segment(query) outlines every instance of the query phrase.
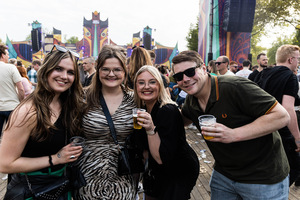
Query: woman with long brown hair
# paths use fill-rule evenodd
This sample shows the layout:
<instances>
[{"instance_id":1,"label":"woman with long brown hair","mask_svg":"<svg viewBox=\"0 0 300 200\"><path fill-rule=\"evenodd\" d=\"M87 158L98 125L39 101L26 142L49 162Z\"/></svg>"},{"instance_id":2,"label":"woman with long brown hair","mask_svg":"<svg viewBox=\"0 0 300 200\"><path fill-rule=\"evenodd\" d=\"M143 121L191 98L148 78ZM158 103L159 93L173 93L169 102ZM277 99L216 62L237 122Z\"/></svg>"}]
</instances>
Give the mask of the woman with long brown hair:
<instances>
[{"instance_id":1,"label":"woman with long brown hair","mask_svg":"<svg viewBox=\"0 0 300 200\"><path fill-rule=\"evenodd\" d=\"M71 136L80 135L81 131L82 109L83 104L82 89L79 78L79 73L77 64L77 60L70 51L62 47L56 46L57 50L53 50L47 54L42 66L38 72L38 82L37 87L32 94L22 101L16 109L12 113L9 119L1 140L0 151L0 172L4 173L13 174L12 179L9 183L5 199L14 199L8 196L14 191L8 189L19 183L23 183L21 194L23 199L31 199L34 195L28 189L29 184L23 181L25 174L29 177L36 175L56 175L61 176L64 174L67 163L76 161L82 151L82 147L78 146L71 146L68 141ZM71 199L70 193L65 193L63 199Z\"/></svg>"},{"instance_id":2,"label":"woman with long brown hair","mask_svg":"<svg viewBox=\"0 0 300 200\"><path fill-rule=\"evenodd\" d=\"M25 98L30 94L31 94L33 90L32 89L32 84L29 79L27 75L27 73L26 68L21 65L22 66L17 66L17 68L22 78L22 84L25 91Z\"/></svg>"}]
</instances>

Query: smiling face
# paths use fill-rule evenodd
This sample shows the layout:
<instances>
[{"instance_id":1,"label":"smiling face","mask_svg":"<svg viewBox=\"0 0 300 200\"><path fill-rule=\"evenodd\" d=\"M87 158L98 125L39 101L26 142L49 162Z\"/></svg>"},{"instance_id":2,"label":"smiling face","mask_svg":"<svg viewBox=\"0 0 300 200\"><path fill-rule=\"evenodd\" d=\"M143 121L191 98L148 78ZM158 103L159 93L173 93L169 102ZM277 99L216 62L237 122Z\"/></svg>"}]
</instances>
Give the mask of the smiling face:
<instances>
[{"instance_id":1,"label":"smiling face","mask_svg":"<svg viewBox=\"0 0 300 200\"><path fill-rule=\"evenodd\" d=\"M208 78L208 76L204 65L199 66L201 67L195 69L195 75L191 77L188 76L184 74L182 80L177 82L179 87L183 90L190 95L196 95L200 93L204 86L204 85ZM181 72L183 72L188 69L196 66L197 64L194 62L189 61L185 61L174 65L174 72L175 74Z\"/></svg>"},{"instance_id":2,"label":"smiling face","mask_svg":"<svg viewBox=\"0 0 300 200\"><path fill-rule=\"evenodd\" d=\"M75 78L74 65L73 60L72 62L71 58L64 58L66 59L62 59L60 62L53 70L48 76L48 83L51 89L58 95L64 92L71 87L73 83Z\"/></svg>"},{"instance_id":3,"label":"smiling face","mask_svg":"<svg viewBox=\"0 0 300 200\"><path fill-rule=\"evenodd\" d=\"M136 88L137 94L141 100L142 100L147 104L154 104L158 99L159 94L160 90L159 84L155 77L147 71L145 71L143 72L137 76L136 81Z\"/></svg>"},{"instance_id":4,"label":"smiling face","mask_svg":"<svg viewBox=\"0 0 300 200\"><path fill-rule=\"evenodd\" d=\"M120 62L117 58L110 58L106 59L103 65L99 69L99 77L100 81L102 84L102 89L108 88L106 89L116 88L120 87L124 80L125 76L125 72Z\"/></svg>"}]
</instances>

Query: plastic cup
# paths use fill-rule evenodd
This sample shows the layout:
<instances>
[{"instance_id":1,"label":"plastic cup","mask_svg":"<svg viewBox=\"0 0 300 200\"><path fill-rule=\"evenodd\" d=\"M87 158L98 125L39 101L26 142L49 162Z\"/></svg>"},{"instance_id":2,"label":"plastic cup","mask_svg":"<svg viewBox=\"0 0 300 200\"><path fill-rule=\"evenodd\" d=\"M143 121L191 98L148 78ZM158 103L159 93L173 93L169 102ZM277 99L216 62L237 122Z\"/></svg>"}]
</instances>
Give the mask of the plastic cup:
<instances>
[{"instance_id":1,"label":"plastic cup","mask_svg":"<svg viewBox=\"0 0 300 200\"><path fill-rule=\"evenodd\" d=\"M133 110L132 108L133 121L133 125L134 129L142 129L142 126L138 124L138 120L137 119L138 115L137 112L139 111L143 111L144 112L147 110L139 108L134 108Z\"/></svg>"},{"instance_id":2,"label":"plastic cup","mask_svg":"<svg viewBox=\"0 0 300 200\"><path fill-rule=\"evenodd\" d=\"M216 118L212 115L202 115L198 117L198 121L199 121L200 128L203 127L214 127L216 122ZM204 139L209 140L215 138L212 136L207 136L203 135Z\"/></svg>"},{"instance_id":3,"label":"plastic cup","mask_svg":"<svg viewBox=\"0 0 300 200\"><path fill-rule=\"evenodd\" d=\"M85 143L85 139L82 137L79 136L75 136L70 139L71 146L80 146L84 147Z\"/></svg>"}]
</instances>

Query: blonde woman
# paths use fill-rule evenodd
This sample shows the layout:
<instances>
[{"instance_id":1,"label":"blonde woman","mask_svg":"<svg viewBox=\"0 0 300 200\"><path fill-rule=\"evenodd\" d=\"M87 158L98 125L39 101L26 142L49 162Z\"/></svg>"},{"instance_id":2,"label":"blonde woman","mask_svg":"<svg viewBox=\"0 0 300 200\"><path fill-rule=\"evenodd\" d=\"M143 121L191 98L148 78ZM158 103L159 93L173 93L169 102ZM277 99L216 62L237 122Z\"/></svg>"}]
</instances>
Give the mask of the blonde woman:
<instances>
[{"instance_id":1,"label":"blonde woman","mask_svg":"<svg viewBox=\"0 0 300 200\"><path fill-rule=\"evenodd\" d=\"M159 71L154 66L143 66L137 73L134 82L135 99L138 107L145 107L147 112L138 112L138 118L139 124L146 130L147 143L144 148L148 151L148 171L144 176L144 187L146 200L164 199L181 200L186 200L190 198L190 194L196 182L199 172L199 162L196 154L186 141L185 131L182 118L177 106L171 99L164 88L163 82Z\"/></svg>"}]
</instances>

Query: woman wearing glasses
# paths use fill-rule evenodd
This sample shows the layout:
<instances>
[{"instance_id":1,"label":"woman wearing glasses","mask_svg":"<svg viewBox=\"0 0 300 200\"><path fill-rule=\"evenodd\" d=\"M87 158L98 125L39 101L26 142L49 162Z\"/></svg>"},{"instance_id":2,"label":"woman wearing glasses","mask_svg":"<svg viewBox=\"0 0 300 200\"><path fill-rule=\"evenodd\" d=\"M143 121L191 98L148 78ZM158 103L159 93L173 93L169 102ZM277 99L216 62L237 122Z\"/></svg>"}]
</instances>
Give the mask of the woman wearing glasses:
<instances>
[{"instance_id":1,"label":"woman wearing glasses","mask_svg":"<svg viewBox=\"0 0 300 200\"><path fill-rule=\"evenodd\" d=\"M7 192L4 199L15 199L15 195L20 195L18 199L32 199L33 194L28 189L29 184L34 184L30 177L34 175L54 175L62 176L65 171L66 164L77 160L82 151L82 147L78 146L72 146L67 142L71 136L80 135L82 115L80 111L83 105L82 99L82 88L79 82L79 73L76 58L68 51L65 48L64 51L56 50L52 51L46 55L42 66L38 72L38 81L37 88L26 99L25 98L13 112L9 119L1 140L0 151L0 172L5 173L12 174L12 180L9 182ZM71 194L66 192L61 199L71 199ZM22 187L17 190L14 186L21 183ZM25 178L26 175L31 180L28 184Z\"/></svg>"},{"instance_id":2,"label":"woman wearing glasses","mask_svg":"<svg viewBox=\"0 0 300 200\"><path fill-rule=\"evenodd\" d=\"M133 96L133 92L128 90L127 86L123 84L126 80L127 74L125 62L126 58L122 51L117 47L106 45L100 52L97 61L96 71L91 84L86 91L87 111L83 118L83 128L86 139L86 144L82 155L78 162L80 168L86 179L87 185L79 189L76 195L75 199L102 199L131 200L135 198L136 191L136 187L131 176L127 175L119 176L117 172L119 150L114 141L105 115L100 102L100 93L102 93L112 119L116 132L118 142L122 144L127 136L133 131L132 116L132 110L135 106Z\"/></svg>"},{"instance_id":3,"label":"woman wearing glasses","mask_svg":"<svg viewBox=\"0 0 300 200\"><path fill-rule=\"evenodd\" d=\"M136 102L138 107L145 107L147 112L138 112L138 119L139 123L146 131L145 136L148 142L145 146L148 151L148 166L149 170L144 174L143 185L146 196L146 200L166 199L179 200L186 200L190 198L190 194L196 182L199 172L199 162L196 154L189 145L186 140L185 131L181 115L176 105L171 99L164 89L163 81L159 72L154 66L143 66L137 73L134 81L135 85L134 89Z\"/></svg>"}]
</instances>

